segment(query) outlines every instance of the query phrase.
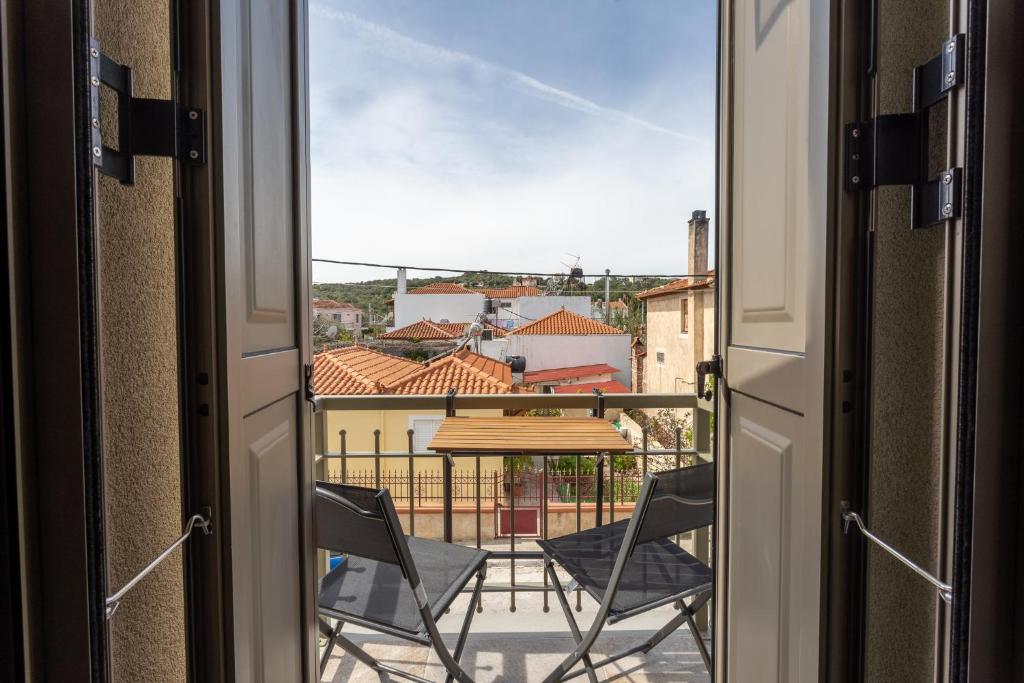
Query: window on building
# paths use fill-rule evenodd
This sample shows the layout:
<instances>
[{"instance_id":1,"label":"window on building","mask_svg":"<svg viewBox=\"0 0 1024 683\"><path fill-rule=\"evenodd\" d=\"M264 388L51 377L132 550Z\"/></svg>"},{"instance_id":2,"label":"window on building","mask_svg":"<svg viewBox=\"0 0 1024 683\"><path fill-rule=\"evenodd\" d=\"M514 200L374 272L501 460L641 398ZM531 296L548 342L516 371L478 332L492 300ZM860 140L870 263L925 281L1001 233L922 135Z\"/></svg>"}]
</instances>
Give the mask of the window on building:
<instances>
[{"instance_id":1,"label":"window on building","mask_svg":"<svg viewBox=\"0 0 1024 683\"><path fill-rule=\"evenodd\" d=\"M688 300L684 298L680 303L680 333L684 334L688 333L688 313L689 311Z\"/></svg>"},{"instance_id":2,"label":"window on building","mask_svg":"<svg viewBox=\"0 0 1024 683\"><path fill-rule=\"evenodd\" d=\"M656 351L656 361L658 365L664 365L665 359L665 353L662 351Z\"/></svg>"},{"instance_id":3,"label":"window on building","mask_svg":"<svg viewBox=\"0 0 1024 683\"><path fill-rule=\"evenodd\" d=\"M343 316L339 313L334 313L333 315L332 313L332 318L336 321L341 321Z\"/></svg>"}]
</instances>

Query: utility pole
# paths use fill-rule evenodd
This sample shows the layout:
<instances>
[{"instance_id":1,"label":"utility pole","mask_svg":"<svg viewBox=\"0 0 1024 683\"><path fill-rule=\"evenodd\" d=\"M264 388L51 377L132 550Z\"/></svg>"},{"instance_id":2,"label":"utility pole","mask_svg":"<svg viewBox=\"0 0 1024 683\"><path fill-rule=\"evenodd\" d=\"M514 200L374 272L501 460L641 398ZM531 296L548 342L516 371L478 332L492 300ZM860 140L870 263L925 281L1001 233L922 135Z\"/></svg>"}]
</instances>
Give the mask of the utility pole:
<instances>
[{"instance_id":1,"label":"utility pole","mask_svg":"<svg viewBox=\"0 0 1024 683\"><path fill-rule=\"evenodd\" d=\"M605 323L610 325L610 269L605 269L605 278L604 313Z\"/></svg>"}]
</instances>

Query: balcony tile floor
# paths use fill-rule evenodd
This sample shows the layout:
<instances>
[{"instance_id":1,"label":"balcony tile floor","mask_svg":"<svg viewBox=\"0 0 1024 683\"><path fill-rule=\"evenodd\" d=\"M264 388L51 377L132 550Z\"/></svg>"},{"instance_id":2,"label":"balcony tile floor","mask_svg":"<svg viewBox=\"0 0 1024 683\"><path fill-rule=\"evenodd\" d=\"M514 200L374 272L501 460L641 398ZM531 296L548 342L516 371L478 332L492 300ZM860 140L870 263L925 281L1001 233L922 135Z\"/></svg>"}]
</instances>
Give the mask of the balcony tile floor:
<instances>
[{"instance_id":1,"label":"balcony tile floor","mask_svg":"<svg viewBox=\"0 0 1024 683\"><path fill-rule=\"evenodd\" d=\"M463 662L478 683L529 683L542 680L572 649L574 644L554 596L549 596L550 610L544 613L541 593L516 594L516 612L509 611L509 595L501 593L484 594L483 611L475 616ZM601 680L644 683L704 683L710 681L689 630L684 625L646 656L638 655L626 658L597 671ZM445 672L436 655L429 648L411 645L357 628L345 632L381 661L432 680L444 681ZM672 607L664 607L605 629L593 651L596 658L624 649L646 638L677 613ZM380 680L374 672L336 648L325 670L323 680L333 683L376 683ZM462 595L439 624L449 646L453 648L468 598ZM591 624L597 605L593 600L583 597L582 612L574 613L583 631ZM516 571L519 580L533 583L542 579L535 562ZM496 562L488 576L506 580L507 562Z\"/></svg>"}]
</instances>

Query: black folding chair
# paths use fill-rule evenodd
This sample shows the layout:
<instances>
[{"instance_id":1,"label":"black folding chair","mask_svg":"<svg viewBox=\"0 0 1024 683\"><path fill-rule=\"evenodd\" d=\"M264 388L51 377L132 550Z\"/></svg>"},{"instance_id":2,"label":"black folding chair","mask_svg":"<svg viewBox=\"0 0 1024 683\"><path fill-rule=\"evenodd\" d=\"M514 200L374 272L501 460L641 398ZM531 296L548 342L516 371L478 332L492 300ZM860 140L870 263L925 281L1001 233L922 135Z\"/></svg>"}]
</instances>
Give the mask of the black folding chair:
<instances>
[{"instance_id":1,"label":"black folding chair","mask_svg":"<svg viewBox=\"0 0 1024 683\"><path fill-rule=\"evenodd\" d=\"M714 465L709 463L669 471L647 474L631 519L554 539L538 541L544 553L545 567L577 645L574 651L545 679L545 683L555 683L586 674L593 683L597 682L596 669L636 653L646 654L686 621L709 673L712 667L708 650L693 618L711 596L713 573L708 566L675 544L669 537L710 525L713 520ZM592 661L589 653L605 623L612 624L661 606L675 603L681 612L644 642L596 662ZM582 635L570 609L566 594L574 589L574 584L582 587L601 605L589 631ZM557 561L573 579L564 592L553 567ZM582 660L583 668L572 671Z\"/></svg>"},{"instance_id":2,"label":"black folding chair","mask_svg":"<svg viewBox=\"0 0 1024 683\"><path fill-rule=\"evenodd\" d=\"M474 681L459 663L486 574L487 551L404 535L389 492L333 483L317 482L315 520L317 546L321 548L346 554L345 560L321 580L319 594L320 631L328 640L320 665L321 676L335 644L382 675L389 674L422 683L431 681L381 663L341 634L344 624L349 623L434 648L448 673L446 681ZM454 652L448 652L435 624L475 574L477 579ZM338 620L333 629L325 618Z\"/></svg>"}]
</instances>

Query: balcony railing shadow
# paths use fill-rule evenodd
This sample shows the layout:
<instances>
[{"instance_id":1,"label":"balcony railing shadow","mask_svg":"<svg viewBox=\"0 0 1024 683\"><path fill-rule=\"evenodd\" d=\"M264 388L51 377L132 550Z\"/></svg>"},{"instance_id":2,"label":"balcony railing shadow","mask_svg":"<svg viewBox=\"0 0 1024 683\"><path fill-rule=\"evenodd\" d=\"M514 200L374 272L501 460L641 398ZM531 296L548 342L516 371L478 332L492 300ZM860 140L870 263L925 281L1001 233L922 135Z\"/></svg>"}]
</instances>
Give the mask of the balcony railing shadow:
<instances>
[{"instance_id":1,"label":"balcony railing shadow","mask_svg":"<svg viewBox=\"0 0 1024 683\"><path fill-rule=\"evenodd\" d=\"M540 680L575 646L557 606L535 539L555 537L630 517L644 474L711 460L712 405L693 394L621 394L599 397L587 395L530 394L526 395L404 396L318 396L315 427L317 477L322 480L389 489L406 534L489 549L492 554L482 599L463 662L478 681ZM529 459L460 453L452 458L413 446L419 442L414 429L407 430L405 451L382 450L379 430L372 450L349 450L354 435L340 429L333 450L328 448L328 415L335 411L446 411L500 409L506 414L541 409L589 410L594 415L610 409L672 409L692 411L692 436L689 440L679 426L669 447L653 447L646 429L635 437L636 447L621 455L541 455ZM709 680L691 635L684 627L653 651L617 662L600 675L631 680L631 674L642 674L642 680ZM382 659L431 680L444 680L443 670L425 648L408 647L373 634L355 632L371 650L377 647ZM344 656L334 656L324 672L324 680L377 680L376 673ZM676 536L679 545L705 563L712 564L711 528ZM647 624L630 622L631 633L611 628L601 635L596 652L617 650ZM577 586L573 606L581 623L590 623L598 605ZM650 629L657 630L675 608L669 605L650 612ZM710 604L698 614L697 626L707 637ZM332 558L321 552L319 566L321 576L330 569ZM439 628L454 640L458 625L448 627L444 618ZM452 614L464 613L463 595L451 609Z\"/></svg>"}]
</instances>

